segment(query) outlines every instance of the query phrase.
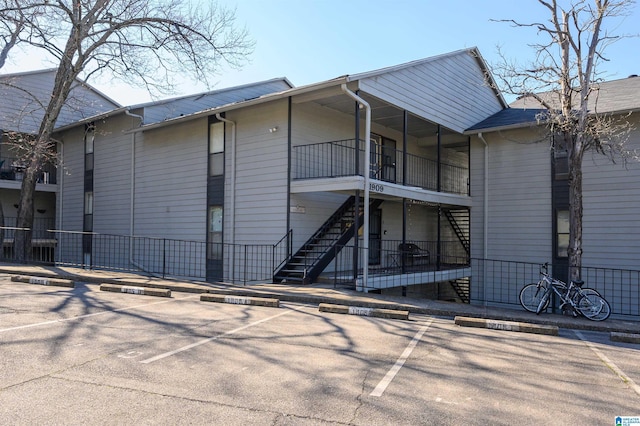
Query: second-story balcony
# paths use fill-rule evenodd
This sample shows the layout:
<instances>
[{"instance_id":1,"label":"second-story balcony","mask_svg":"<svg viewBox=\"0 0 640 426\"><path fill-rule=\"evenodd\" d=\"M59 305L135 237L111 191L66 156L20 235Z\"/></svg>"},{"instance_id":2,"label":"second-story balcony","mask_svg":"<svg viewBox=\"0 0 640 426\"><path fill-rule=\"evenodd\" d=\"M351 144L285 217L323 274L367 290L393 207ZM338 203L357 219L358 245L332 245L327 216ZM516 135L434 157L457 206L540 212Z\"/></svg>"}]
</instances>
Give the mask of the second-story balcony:
<instances>
[{"instance_id":1,"label":"second-story balcony","mask_svg":"<svg viewBox=\"0 0 640 426\"><path fill-rule=\"evenodd\" d=\"M369 176L373 179L433 191L464 195L469 195L469 166L462 166L417 155L396 149L378 145L372 143ZM357 144L355 139L347 139L313 144L293 146L292 151L292 179L296 180L353 176L364 176L365 159L365 142L361 139Z\"/></svg>"},{"instance_id":2,"label":"second-story balcony","mask_svg":"<svg viewBox=\"0 0 640 426\"><path fill-rule=\"evenodd\" d=\"M18 158L1 156L0 159L0 180L22 181L24 174L25 166ZM56 184L56 167L52 164L45 164L40 173L38 179L38 183L45 184Z\"/></svg>"}]
</instances>

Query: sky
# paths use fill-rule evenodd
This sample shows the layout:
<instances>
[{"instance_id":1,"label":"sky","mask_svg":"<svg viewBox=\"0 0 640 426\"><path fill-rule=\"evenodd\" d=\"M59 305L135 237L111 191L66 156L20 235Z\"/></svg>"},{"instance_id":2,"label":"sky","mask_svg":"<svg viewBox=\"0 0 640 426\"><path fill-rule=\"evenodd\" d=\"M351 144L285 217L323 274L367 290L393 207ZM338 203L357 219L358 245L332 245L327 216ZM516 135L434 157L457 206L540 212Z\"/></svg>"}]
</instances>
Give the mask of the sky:
<instances>
[{"instance_id":1,"label":"sky","mask_svg":"<svg viewBox=\"0 0 640 426\"><path fill-rule=\"evenodd\" d=\"M344 75L364 72L471 47L478 47L489 67L499 62L498 48L508 58L524 64L532 60L534 50L529 45L543 40L533 28L516 28L509 24L491 20L512 19L525 23L549 21L548 11L535 0L260 0L218 0L219 5L236 9L236 24L247 29L256 44L247 64L240 71L224 67L213 80L214 86L209 89L218 89L286 76L295 87L318 82ZM640 6L635 4L631 16L606 22L606 30L617 35L636 35L636 37L623 38L606 48L605 55L610 61L600 67L608 80L624 78L640 73ZM146 91L104 79L88 82L111 98L124 105L138 104L152 99ZM2 68L4 73L50 68L51 64L31 52L12 57L12 63ZM174 96L203 92L209 90L200 83L185 79Z\"/></svg>"}]
</instances>

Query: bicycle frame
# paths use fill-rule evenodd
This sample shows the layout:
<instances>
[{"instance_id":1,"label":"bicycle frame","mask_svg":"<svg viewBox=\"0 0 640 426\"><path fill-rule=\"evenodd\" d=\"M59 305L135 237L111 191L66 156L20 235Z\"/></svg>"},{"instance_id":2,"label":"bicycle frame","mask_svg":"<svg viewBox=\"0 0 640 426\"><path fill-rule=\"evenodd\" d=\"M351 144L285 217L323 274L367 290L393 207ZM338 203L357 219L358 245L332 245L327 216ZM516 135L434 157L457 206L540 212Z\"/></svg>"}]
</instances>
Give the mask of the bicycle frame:
<instances>
[{"instance_id":1,"label":"bicycle frame","mask_svg":"<svg viewBox=\"0 0 640 426\"><path fill-rule=\"evenodd\" d=\"M553 292L559 297L561 302L559 306L559 309L564 311L568 305L571 309L571 314L577 317L580 312L576 302L586 295L585 294L581 286L583 282L577 283L572 280L568 284L558 279L551 277L547 271L549 266L545 263L541 268L540 274L544 277L542 279L547 286L546 292L549 293ZM550 295L544 295L543 299L548 299Z\"/></svg>"}]
</instances>

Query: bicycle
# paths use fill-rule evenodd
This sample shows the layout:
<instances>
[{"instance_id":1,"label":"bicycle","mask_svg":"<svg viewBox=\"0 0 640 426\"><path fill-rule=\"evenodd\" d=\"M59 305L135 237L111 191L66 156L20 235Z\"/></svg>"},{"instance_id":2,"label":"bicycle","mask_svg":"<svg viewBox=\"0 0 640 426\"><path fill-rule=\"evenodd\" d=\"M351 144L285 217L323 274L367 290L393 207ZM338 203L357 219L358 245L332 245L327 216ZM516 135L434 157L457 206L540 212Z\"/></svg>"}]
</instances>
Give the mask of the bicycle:
<instances>
[{"instance_id":1,"label":"bicycle","mask_svg":"<svg viewBox=\"0 0 640 426\"><path fill-rule=\"evenodd\" d=\"M548 262L540 267L541 278L537 283L533 283L525 285L520 292L519 297L520 302L525 310L539 314L549 306L552 294L554 293L561 299L560 309L565 312L575 316L581 315L591 320L598 321L604 321L610 316L611 310L609 303L595 290L590 288L583 288L584 281L580 280L571 280L568 285L564 282L550 276L548 272Z\"/></svg>"}]
</instances>

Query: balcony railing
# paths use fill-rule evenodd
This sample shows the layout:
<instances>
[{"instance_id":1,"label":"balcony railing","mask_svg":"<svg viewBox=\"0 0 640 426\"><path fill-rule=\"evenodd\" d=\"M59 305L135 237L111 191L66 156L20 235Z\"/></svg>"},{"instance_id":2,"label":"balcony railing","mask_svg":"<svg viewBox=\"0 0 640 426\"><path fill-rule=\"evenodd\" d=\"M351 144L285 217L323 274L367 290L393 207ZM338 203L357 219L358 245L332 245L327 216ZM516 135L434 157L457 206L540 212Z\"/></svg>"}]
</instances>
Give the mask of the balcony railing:
<instances>
[{"instance_id":1,"label":"balcony railing","mask_svg":"<svg viewBox=\"0 0 640 426\"><path fill-rule=\"evenodd\" d=\"M37 240L52 239L56 236L49 230L55 229L55 218L36 218L34 220L32 230L32 240ZM17 217L12 217L4 216L4 227L6 227L5 234L5 238L12 238L17 221Z\"/></svg>"},{"instance_id":2,"label":"balcony railing","mask_svg":"<svg viewBox=\"0 0 640 426\"><path fill-rule=\"evenodd\" d=\"M389 182L431 190L465 195L469 194L469 172L468 168L446 163L440 163L440 168L437 161L391 148L376 145L372 147L369 173L371 178ZM356 139L343 140L304 145L294 146L292 151L293 179L308 179L364 175L364 162L365 148L364 141L360 140L356 147ZM440 179L438 179L438 170L440 170Z\"/></svg>"},{"instance_id":3,"label":"balcony railing","mask_svg":"<svg viewBox=\"0 0 640 426\"><path fill-rule=\"evenodd\" d=\"M413 241L419 248L429 252L429 256L413 260L403 259L398 240L381 240L377 246L373 240L369 249L371 283L367 287L368 292L399 286L407 287L406 296L425 297L425 292L437 285L431 282L424 287L424 273L440 271L469 270L470 303L521 309L518 297L523 285L540 280L539 263L470 258L462 253L459 243L455 241L445 242ZM204 280L206 273L206 242L111 235L51 230L47 235L52 236L54 244L47 246L34 246L33 256L25 261L36 263L48 263L89 268L138 272L143 271L165 277L187 277ZM611 305L613 317L640 320L640 270L628 270L582 266L581 275L587 286L600 292ZM282 264L282 258L290 255L287 246L288 234L282 242L272 245L221 245L224 255L234 266L222 277L222 281L235 283L270 282L277 267ZM336 257L322 275L323 279L337 286L344 284L354 285L354 274L361 278L362 270L353 272L353 245L336 249ZM12 245L16 229L11 227L0 227L4 232L5 244L0 253L0 261L14 261ZM376 252L377 262L371 261L372 251ZM360 248L360 259L365 257L364 250ZM87 250L93 253L89 259L85 255ZM551 309L560 312L555 303ZM550 271L560 272L551 265ZM448 281L454 278L441 278Z\"/></svg>"},{"instance_id":4,"label":"balcony railing","mask_svg":"<svg viewBox=\"0 0 640 426\"><path fill-rule=\"evenodd\" d=\"M19 159L15 158L2 156L0 159L0 180L22 181L25 167L20 161ZM52 164L45 164L40 173L38 179L38 183L51 184L56 184L56 167Z\"/></svg>"}]
</instances>

